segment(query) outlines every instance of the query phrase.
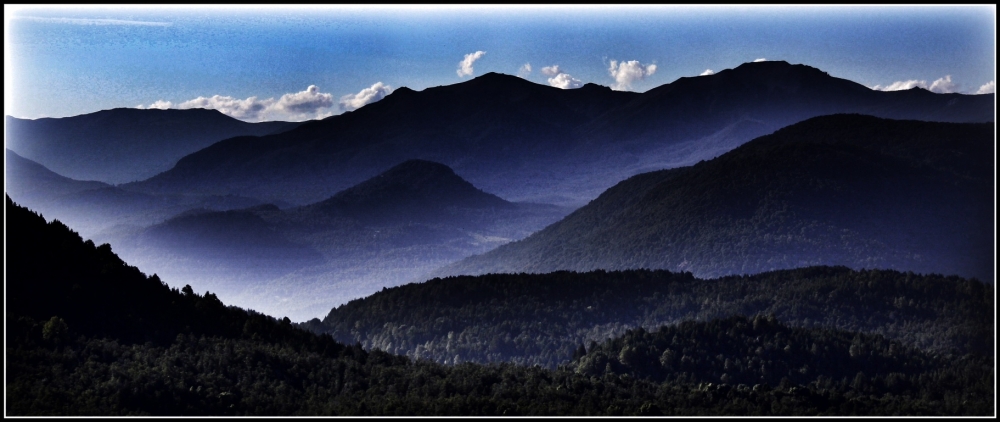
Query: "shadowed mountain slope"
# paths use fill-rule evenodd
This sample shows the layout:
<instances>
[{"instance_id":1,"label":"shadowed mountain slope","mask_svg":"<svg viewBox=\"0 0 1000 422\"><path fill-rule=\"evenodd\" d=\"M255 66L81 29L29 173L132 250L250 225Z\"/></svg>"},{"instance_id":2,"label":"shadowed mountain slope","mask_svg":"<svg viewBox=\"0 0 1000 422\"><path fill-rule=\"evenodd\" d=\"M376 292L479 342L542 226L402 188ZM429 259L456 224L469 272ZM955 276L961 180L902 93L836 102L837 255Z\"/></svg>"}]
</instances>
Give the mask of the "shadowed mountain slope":
<instances>
[{"instance_id":1,"label":"shadowed mountain slope","mask_svg":"<svg viewBox=\"0 0 1000 422\"><path fill-rule=\"evenodd\" d=\"M108 188L108 184L95 181L84 181L74 180L55 173L42 165L19 155L9 149L5 149L5 186L7 194L12 195L21 202L29 205L37 201L42 201L68 194L95 189Z\"/></svg>"},{"instance_id":2,"label":"shadowed mountain slope","mask_svg":"<svg viewBox=\"0 0 1000 422\"><path fill-rule=\"evenodd\" d=\"M390 223L397 220L430 221L445 220L448 216L445 211L450 208L491 209L512 209L514 205L494 195L486 193L459 177L446 165L423 160L408 160L375 177L343 191L324 201L311 205L306 209L371 222Z\"/></svg>"},{"instance_id":3,"label":"shadowed mountain slope","mask_svg":"<svg viewBox=\"0 0 1000 422\"><path fill-rule=\"evenodd\" d=\"M618 184L584 207L532 236L441 269L432 275L537 272L572 270L651 268L690 271L701 277L749 273L811 265L844 265L855 268L883 268L952 274L993 281L994 185L993 172L993 124L962 124L891 120L859 115L834 115L810 119L748 143L720 157L685 168L643 174Z\"/></svg>"}]
</instances>

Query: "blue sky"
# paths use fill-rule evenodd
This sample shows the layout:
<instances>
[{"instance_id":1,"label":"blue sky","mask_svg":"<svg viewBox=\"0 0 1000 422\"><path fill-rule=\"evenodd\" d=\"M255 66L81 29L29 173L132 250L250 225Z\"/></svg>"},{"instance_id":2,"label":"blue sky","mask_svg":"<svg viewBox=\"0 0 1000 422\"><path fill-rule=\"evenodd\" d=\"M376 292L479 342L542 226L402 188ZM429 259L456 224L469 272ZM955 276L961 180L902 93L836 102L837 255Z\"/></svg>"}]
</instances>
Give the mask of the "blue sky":
<instances>
[{"instance_id":1,"label":"blue sky","mask_svg":"<svg viewBox=\"0 0 1000 422\"><path fill-rule=\"evenodd\" d=\"M939 92L991 92L995 79L995 6L817 7L532 6L453 6L151 7L50 7L5 5L5 114L23 118L62 117L118 107L211 107L247 121L308 119L337 114L377 100L401 85L416 89L459 83L490 71L518 75L536 83L569 88L589 82L640 92L688 76L731 68L759 58L805 64L879 90L921 86ZM460 63L468 56L472 59L463 73Z\"/></svg>"}]
</instances>

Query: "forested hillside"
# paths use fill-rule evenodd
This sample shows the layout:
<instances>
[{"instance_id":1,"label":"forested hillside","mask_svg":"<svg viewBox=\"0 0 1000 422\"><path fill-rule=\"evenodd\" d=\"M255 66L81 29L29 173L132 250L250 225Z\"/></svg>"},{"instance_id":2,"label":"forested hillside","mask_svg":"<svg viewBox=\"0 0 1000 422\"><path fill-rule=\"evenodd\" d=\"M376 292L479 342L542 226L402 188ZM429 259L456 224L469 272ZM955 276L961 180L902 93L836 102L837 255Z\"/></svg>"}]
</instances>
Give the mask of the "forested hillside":
<instances>
[{"instance_id":1,"label":"forested hillside","mask_svg":"<svg viewBox=\"0 0 1000 422\"><path fill-rule=\"evenodd\" d=\"M734 317L703 322L689 321L650 332L640 328L586 350L582 346L570 367L578 373L596 376L638 377L668 384L697 382L711 385L734 386L737 391L777 388L795 395L807 395L806 391L825 391L829 395L812 404L821 406L838 400L841 394L862 396L877 391L916 397L926 400L961 401L985 414L992 411L995 382L992 357L978 354L960 356L927 354L879 335L868 335L838 330L791 328L776 321L773 316L758 315L752 318ZM898 403L886 402L886 409L893 409Z\"/></svg>"}]
</instances>

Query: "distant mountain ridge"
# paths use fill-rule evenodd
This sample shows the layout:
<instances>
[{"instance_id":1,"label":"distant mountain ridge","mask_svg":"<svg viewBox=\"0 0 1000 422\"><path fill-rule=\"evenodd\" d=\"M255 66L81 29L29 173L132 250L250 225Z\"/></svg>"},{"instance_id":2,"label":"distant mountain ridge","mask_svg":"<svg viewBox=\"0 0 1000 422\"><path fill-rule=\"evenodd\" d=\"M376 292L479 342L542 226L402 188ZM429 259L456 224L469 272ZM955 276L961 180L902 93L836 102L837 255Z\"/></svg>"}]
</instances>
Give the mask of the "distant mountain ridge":
<instances>
[{"instance_id":1,"label":"distant mountain ridge","mask_svg":"<svg viewBox=\"0 0 1000 422\"><path fill-rule=\"evenodd\" d=\"M707 76L684 78L642 93L615 91L591 84L572 91L540 85L513 76L489 73L466 82L416 91L400 88L382 100L359 109L266 137L229 139L181 159L174 169L125 187L142 192L178 192L227 193L302 204L319 201L375 175L404 160L415 158L441 162L475 185L508 200L581 205L620 180L645 171L688 165L719 155L747 141L808 118L835 113L863 113L880 117L963 122L994 121L993 95L934 94L927 92L881 92L827 74L812 67L777 61L745 64Z\"/></svg>"},{"instance_id":2,"label":"distant mountain ridge","mask_svg":"<svg viewBox=\"0 0 1000 422\"><path fill-rule=\"evenodd\" d=\"M700 277L750 273L812 265L844 265L855 268L888 268L993 280L994 184L992 173L994 125L889 120L857 115L833 115L810 119L757 139L715 159L689 167L639 175L618 184L581 209L525 239L467 259L434 272L430 276L467 274L607 270L650 268L689 271Z\"/></svg>"},{"instance_id":3,"label":"distant mountain ridge","mask_svg":"<svg viewBox=\"0 0 1000 422\"><path fill-rule=\"evenodd\" d=\"M176 194L170 195L153 195L128 191L102 182L75 180L61 175L36 162L23 157L6 148L6 170L5 177L6 193L18 202L44 212L47 217L58 219L89 237L103 237L102 232L118 226L142 226L158 223L169 217L193 208L206 210L223 210L247 207L261 203L257 200L229 195L221 196L200 196Z\"/></svg>"},{"instance_id":4,"label":"distant mountain ridge","mask_svg":"<svg viewBox=\"0 0 1000 422\"><path fill-rule=\"evenodd\" d=\"M6 147L67 177L80 180L98 180L106 183L117 184L141 180L170 169L178 159L224 139L242 135L261 136L280 132L299 126L298 122L274 122L248 123L230 117L216 110L200 109L148 109L119 108L63 118L22 119L6 116Z\"/></svg>"}]
</instances>

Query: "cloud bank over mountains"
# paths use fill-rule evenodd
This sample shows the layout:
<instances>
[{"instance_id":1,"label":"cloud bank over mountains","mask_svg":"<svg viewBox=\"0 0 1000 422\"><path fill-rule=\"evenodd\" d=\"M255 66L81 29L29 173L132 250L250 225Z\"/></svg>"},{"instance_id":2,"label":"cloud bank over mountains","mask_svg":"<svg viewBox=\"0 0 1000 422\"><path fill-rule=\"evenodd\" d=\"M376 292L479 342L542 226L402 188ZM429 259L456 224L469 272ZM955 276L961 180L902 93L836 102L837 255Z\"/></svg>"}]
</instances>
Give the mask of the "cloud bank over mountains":
<instances>
[{"instance_id":1,"label":"cloud bank over mountains","mask_svg":"<svg viewBox=\"0 0 1000 422\"><path fill-rule=\"evenodd\" d=\"M284 94L277 99L271 98L261 99L255 96L244 99L235 98L230 96L214 95L210 97L200 96L194 99L175 104L170 101L158 100L146 106L140 104L135 108L160 109L183 109L200 108L217 110L231 117L249 122L272 121L280 120L287 121L301 121L326 118L335 114L334 105L342 112L355 110L363 106L380 100L392 92L392 87L381 82L377 82L370 87L363 89L359 92L345 95L336 100L333 94L321 92L318 86L312 84L302 91Z\"/></svg>"},{"instance_id":2,"label":"cloud bank over mountains","mask_svg":"<svg viewBox=\"0 0 1000 422\"><path fill-rule=\"evenodd\" d=\"M898 81L886 86L877 85L872 89L884 91L889 91L906 90L918 87L924 89L937 93L952 93L957 91L958 87L951 79L951 75L947 75L929 84L924 80L916 80Z\"/></svg>"},{"instance_id":3,"label":"cloud bank over mountains","mask_svg":"<svg viewBox=\"0 0 1000 422\"><path fill-rule=\"evenodd\" d=\"M876 85L870 88L874 90L887 91L907 90L914 88L922 88L937 93L961 93L963 92L960 84L953 81L951 75L947 75L936 80L929 84L924 80L916 80L916 79L894 82L888 85ZM990 81L977 89L979 90L964 92L970 94L986 94L995 93L995 81Z\"/></svg>"}]
</instances>

